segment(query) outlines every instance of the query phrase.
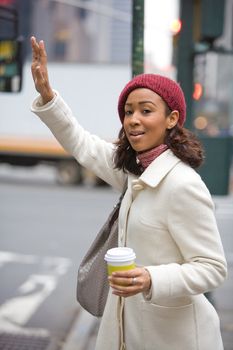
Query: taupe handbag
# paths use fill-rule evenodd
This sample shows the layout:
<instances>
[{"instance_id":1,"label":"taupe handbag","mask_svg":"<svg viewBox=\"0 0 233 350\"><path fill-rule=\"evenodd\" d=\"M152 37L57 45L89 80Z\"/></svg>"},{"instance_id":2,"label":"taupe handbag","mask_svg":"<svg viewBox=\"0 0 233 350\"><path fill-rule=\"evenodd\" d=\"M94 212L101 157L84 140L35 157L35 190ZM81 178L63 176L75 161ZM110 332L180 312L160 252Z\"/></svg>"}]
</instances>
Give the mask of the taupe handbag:
<instances>
[{"instance_id":1,"label":"taupe handbag","mask_svg":"<svg viewBox=\"0 0 233 350\"><path fill-rule=\"evenodd\" d=\"M109 289L109 285L107 277L107 268L104 259L107 250L118 246L118 217L120 205L125 192L124 190L113 210L110 214L107 220L99 232L83 259L78 269L77 286L76 295L77 293L77 299L83 308L93 315L99 317L103 315Z\"/></svg>"}]
</instances>

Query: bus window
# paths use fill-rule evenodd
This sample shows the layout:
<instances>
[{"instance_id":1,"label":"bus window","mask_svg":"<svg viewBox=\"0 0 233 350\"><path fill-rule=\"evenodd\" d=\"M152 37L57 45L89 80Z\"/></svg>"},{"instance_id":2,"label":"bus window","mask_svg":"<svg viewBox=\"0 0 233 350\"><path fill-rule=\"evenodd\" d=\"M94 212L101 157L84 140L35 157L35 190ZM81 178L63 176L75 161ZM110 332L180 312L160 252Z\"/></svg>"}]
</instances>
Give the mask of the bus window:
<instances>
[{"instance_id":1,"label":"bus window","mask_svg":"<svg viewBox=\"0 0 233 350\"><path fill-rule=\"evenodd\" d=\"M23 48L22 43L23 43L22 39L18 37L18 14L16 10L12 8L9 8L4 6L0 6L0 92L20 92L22 88L22 77L23 57L22 50Z\"/></svg>"},{"instance_id":2,"label":"bus window","mask_svg":"<svg viewBox=\"0 0 233 350\"><path fill-rule=\"evenodd\" d=\"M22 85L22 42L19 40L0 40L0 92L17 92L21 91Z\"/></svg>"}]
</instances>

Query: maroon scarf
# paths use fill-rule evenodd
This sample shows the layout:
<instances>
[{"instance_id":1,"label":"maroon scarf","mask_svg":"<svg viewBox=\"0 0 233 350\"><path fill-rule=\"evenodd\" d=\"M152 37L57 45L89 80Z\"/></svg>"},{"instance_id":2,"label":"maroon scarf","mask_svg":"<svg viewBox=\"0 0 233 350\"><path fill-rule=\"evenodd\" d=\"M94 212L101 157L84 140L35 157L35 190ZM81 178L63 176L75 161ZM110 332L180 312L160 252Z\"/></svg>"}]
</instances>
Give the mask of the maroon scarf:
<instances>
[{"instance_id":1,"label":"maroon scarf","mask_svg":"<svg viewBox=\"0 0 233 350\"><path fill-rule=\"evenodd\" d=\"M141 165L142 165L143 169L146 169L151 163L154 159L155 159L162 153L168 149L168 147L166 144L162 144L160 145L147 151L141 153L137 153L137 158Z\"/></svg>"}]
</instances>

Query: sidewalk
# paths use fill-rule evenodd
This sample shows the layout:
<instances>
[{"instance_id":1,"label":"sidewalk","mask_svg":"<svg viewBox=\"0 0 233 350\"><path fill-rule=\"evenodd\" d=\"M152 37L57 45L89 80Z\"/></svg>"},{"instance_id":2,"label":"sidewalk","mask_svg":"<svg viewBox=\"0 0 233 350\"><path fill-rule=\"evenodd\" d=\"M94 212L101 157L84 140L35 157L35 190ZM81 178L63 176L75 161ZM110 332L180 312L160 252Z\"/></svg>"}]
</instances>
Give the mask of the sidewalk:
<instances>
[{"instance_id":1,"label":"sidewalk","mask_svg":"<svg viewBox=\"0 0 233 350\"><path fill-rule=\"evenodd\" d=\"M216 216L221 237L228 265L228 277L224 284L218 288L213 292L214 304L220 318L222 334L224 346L224 350L233 350L233 296L232 298L233 290L233 233L232 229L233 225L233 193L228 196L217 196L213 197L214 201L216 205Z\"/></svg>"},{"instance_id":2,"label":"sidewalk","mask_svg":"<svg viewBox=\"0 0 233 350\"><path fill-rule=\"evenodd\" d=\"M90 314L80 307L77 317L66 339L62 350L94 350L96 338L98 330L100 320Z\"/></svg>"},{"instance_id":3,"label":"sidewalk","mask_svg":"<svg viewBox=\"0 0 233 350\"><path fill-rule=\"evenodd\" d=\"M214 305L218 313L220 318L222 335L224 346L224 350L233 350L233 299L232 295L233 289L233 257L228 256L228 277L224 284L213 293Z\"/></svg>"}]
</instances>

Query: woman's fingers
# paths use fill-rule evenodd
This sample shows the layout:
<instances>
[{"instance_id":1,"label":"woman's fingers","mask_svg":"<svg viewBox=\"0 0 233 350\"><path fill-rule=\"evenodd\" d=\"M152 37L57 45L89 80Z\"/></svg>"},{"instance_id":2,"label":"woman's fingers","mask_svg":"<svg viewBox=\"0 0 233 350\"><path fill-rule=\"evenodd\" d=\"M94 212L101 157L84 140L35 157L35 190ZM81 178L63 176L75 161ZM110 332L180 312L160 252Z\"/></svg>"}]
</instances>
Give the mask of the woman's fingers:
<instances>
[{"instance_id":1,"label":"woman's fingers","mask_svg":"<svg viewBox=\"0 0 233 350\"><path fill-rule=\"evenodd\" d=\"M114 272L109 278L110 286L111 286L113 290L113 294L120 296L126 297L134 295L138 293L140 293L149 289L150 287L150 276L148 271L144 268L136 268L136 269L125 271Z\"/></svg>"},{"instance_id":2,"label":"woman's fingers","mask_svg":"<svg viewBox=\"0 0 233 350\"><path fill-rule=\"evenodd\" d=\"M110 284L110 285L112 289L112 293L119 296L127 297L138 294L138 293L142 292L141 285L142 284L135 285L131 285L133 284L128 285L121 283L123 284Z\"/></svg>"},{"instance_id":3,"label":"woman's fingers","mask_svg":"<svg viewBox=\"0 0 233 350\"><path fill-rule=\"evenodd\" d=\"M45 48L45 46L43 40L42 40L38 43L36 40L36 38L32 36L31 38L32 54L32 65L34 69L38 64L41 65L44 70L46 70L47 64L47 54Z\"/></svg>"},{"instance_id":4,"label":"woman's fingers","mask_svg":"<svg viewBox=\"0 0 233 350\"><path fill-rule=\"evenodd\" d=\"M33 35L31 38L32 56L32 60L31 69L33 77L34 83L36 79L36 69L39 64L40 64L39 51L39 46L37 42L35 37Z\"/></svg>"},{"instance_id":5,"label":"woman's fingers","mask_svg":"<svg viewBox=\"0 0 233 350\"><path fill-rule=\"evenodd\" d=\"M39 61L39 44L37 42L35 37L33 35L31 38L32 55L33 62L34 61Z\"/></svg>"},{"instance_id":6,"label":"woman's fingers","mask_svg":"<svg viewBox=\"0 0 233 350\"><path fill-rule=\"evenodd\" d=\"M44 81L43 76L40 65L36 64L33 64L32 67L32 73L35 86L37 91L41 94L43 93L43 91Z\"/></svg>"},{"instance_id":7,"label":"woman's fingers","mask_svg":"<svg viewBox=\"0 0 233 350\"><path fill-rule=\"evenodd\" d=\"M140 277L136 277L132 278L132 277L130 278L114 278L110 280L112 284L119 286L130 287L134 287L136 285L138 286L140 283Z\"/></svg>"},{"instance_id":8,"label":"woman's fingers","mask_svg":"<svg viewBox=\"0 0 233 350\"><path fill-rule=\"evenodd\" d=\"M37 84L40 85L44 84L45 79L44 78L43 73L41 69L41 67L39 64L35 69L35 73L37 81Z\"/></svg>"},{"instance_id":9,"label":"woman's fingers","mask_svg":"<svg viewBox=\"0 0 233 350\"><path fill-rule=\"evenodd\" d=\"M44 42L41 40L39 43L37 42L35 37L31 37L32 56L32 63L33 67L35 67L39 64L40 65L45 69L46 69L47 63L47 54L45 48Z\"/></svg>"},{"instance_id":10,"label":"woman's fingers","mask_svg":"<svg viewBox=\"0 0 233 350\"><path fill-rule=\"evenodd\" d=\"M45 48L44 42L42 39L39 43L38 48L39 46L39 50L40 60L41 65L46 67L47 63L47 54Z\"/></svg>"}]
</instances>

